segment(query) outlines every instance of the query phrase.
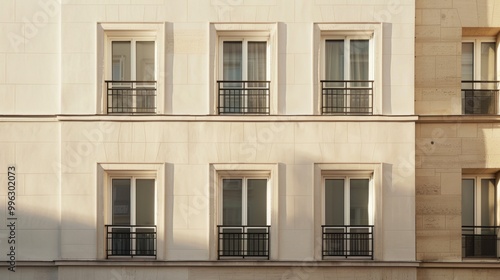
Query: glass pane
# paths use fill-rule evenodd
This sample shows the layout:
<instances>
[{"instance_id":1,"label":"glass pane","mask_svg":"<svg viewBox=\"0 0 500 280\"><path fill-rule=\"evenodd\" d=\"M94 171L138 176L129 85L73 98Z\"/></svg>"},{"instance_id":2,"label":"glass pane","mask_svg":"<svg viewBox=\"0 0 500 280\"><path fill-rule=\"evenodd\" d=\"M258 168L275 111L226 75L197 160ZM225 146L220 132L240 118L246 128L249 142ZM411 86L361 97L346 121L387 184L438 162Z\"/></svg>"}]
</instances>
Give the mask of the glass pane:
<instances>
[{"instance_id":1,"label":"glass pane","mask_svg":"<svg viewBox=\"0 0 500 280\"><path fill-rule=\"evenodd\" d=\"M463 179L462 182L462 225L465 226L474 226L474 179Z\"/></svg>"},{"instance_id":2,"label":"glass pane","mask_svg":"<svg viewBox=\"0 0 500 280\"><path fill-rule=\"evenodd\" d=\"M472 43L462 43L462 58L461 62L462 74L462 80L465 81L470 81L474 80L474 58L473 60L474 52L474 44ZM466 85L469 86L471 85Z\"/></svg>"},{"instance_id":3,"label":"glass pane","mask_svg":"<svg viewBox=\"0 0 500 280\"><path fill-rule=\"evenodd\" d=\"M112 179L112 225L130 225L130 219L131 215L130 213L131 209L130 193L130 179Z\"/></svg>"},{"instance_id":4,"label":"glass pane","mask_svg":"<svg viewBox=\"0 0 500 280\"><path fill-rule=\"evenodd\" d=\"M496 80L495 77L495 44L496 43L493 42L489 43L481 43L481 80L484 81L492 81Z\"/></svg>"},{"instance_id":5,"label":"glass pane","mask_svg":"<svg viewBox=\"0 0 500 280\"><path fill-rule=\"evenodd\" d=\"M350 80L369 80L369 44L368 40L350 40ZM352 86L362 86L366 87L368 85L365 83L357 83Z\"/></svg>"},{"instance_id":6,"label":"glass pane","mask_svg":"<svg viewBox=\"0 0 500 280\"><path fill-rule=\"evenodd\" d=\"M482 179L481 182L481 226L495 226L495 179Z\"/></svg>"},{"instance_id":7,"label":"glass pane","mask_svg":"<svg viewBox=\"0 0 500 280\"><path fill-rule=\"evenodd\" d=\"M344 80L344 40L327 40L325 43L325 80ZM329 86L334 86L333 84Z\"/></svg>"},{"instance_id":8,"label":"glass pane","mask_svg":"<svg viewBox=\"0 0 500 280\"><path fill-rule=\"evenodd\" d=\"M131 42L123 41L116 41L112 43L112 81L131 81Z\"/></svg>"},{"instance_id":9,"label":"glass pane","mask_svg":"<svg viewBox=\"0 0 500 280\"><path fill-rule=\"evenodd\" d=\"M248 81L263 81L267 80L266 70L267 42L248 42Z\"/></svg>"},{"instance_id":10,"label":"glass pane","mask_svg":"<svg viewBox=\"0 0 500 280\"><path fill-rule=\"evenodd\" d=\"M154 211L155 207L155 179L136 179L136 225L155 225Z\"/></svg>"},{"instance_id":11,"label":"glass pane","mask_svg":"<svg viewBox=\"0 0 500 280\"><path fill-rule=\"evenodd\" d=\"M344 225L344 179L326 179L325 182L325 225Z\"/></svg>"},{"instance_id":12,"label":"glass pane","mask_svg":"<svg viewBox=\"0 0 500 280\"><path fill-rule=\"evenodd\" d=\"M242 179L223 179L223 225L242 225Z\"/></svg>"},{"instance_id":13,"label":"glass pane","mask_svg":"<svg viewBox=\"0 0 500 280\"><path fill-rule=\"evenodd\" d=\"M138 41L136 44L136 81L153 81L156 79L155 72L155 41Z\"/></svg>"},{"instance_id":14,"label":"glass pane","mask_svg":"<svg viewBox=\"0 0 500 280\"><path fill-rule=\"evenodd\" d=\"M267 179L248 179L247 184L247 221L247 225L252 226L262 226L267 225Z\"/></svg>"},{"instance_id":15,"label":"glass pane","mask_svg":"<svg viewBox=\"0 0 500 280\"><path fill-rule=\"evenodd\" d=\"M223 43L223 79L227 81L242 81L242 42L233 42L227 41Z\"/></svg>"},{"instance_id":16,"label":"glass pane","mask_svg":"<svg viewBox=\"0 0 500 280\"><path fill-rule=\"evenodd\" d=\"M350 182L350 225L369 225L369 215L368 211L369 193L369 179L351 179Z\"/></svg>"}]
</instances>

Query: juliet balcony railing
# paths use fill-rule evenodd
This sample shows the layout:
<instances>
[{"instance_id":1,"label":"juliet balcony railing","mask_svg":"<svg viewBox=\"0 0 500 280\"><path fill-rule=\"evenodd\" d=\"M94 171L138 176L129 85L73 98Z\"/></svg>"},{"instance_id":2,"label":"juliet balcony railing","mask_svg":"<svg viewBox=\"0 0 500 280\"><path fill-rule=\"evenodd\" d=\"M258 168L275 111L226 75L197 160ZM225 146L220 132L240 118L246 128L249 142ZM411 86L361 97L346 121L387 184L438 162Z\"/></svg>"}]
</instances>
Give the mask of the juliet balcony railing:
<instances>
[{"instance_id":1,"label":"juliet balcony railing","mask_svg":"<svg viewBox=\"0 0 500 280\"><path fill-rule=\"evenodd\" d=\"M462 89L461 93L462 97L462 113L465 114L490 114L488 115L498 114L498 109L499 81L462 81Z\"/></svg>"},{"instance_id":2,"label":"juliet balcony railing","mask_svg":"<svg viewBox=\"0 0 500 280\"><path fill-rule=\"evenodd\" d=\"M152 257L156 258L157 252L157 235L156 226L140 225L105 225L106 231L106 254L107 258L114 256L129 257Z\"/></svg>"},{"instance_id":3,"label":"juliet balcony railing","mask_svg":"<svg viewBox=\"0 0 500 280\"><path fill-rule=\"evenodd\" d=\"M373 85L374 81L368 80L359 80L355 81L351 80L321 80L321 91L322 95L321 100L321 106L322 114L329 115L373 115Z\"/></svg>"},{"instance_id":4,"label":"juliet balcony railing","mask_svg":"<svg viewBox=\"0 0 500 280\"><path fill-rule=\"evenodd\" d=\"M323 259L330 257L359 258L366 258L373 259L374 237L374 225L359 225L355 226L339 225L322 225L322 255Z\"/></svg>"},{"instance_id":5,"label":"juliet balcony railing","mask_svg":"<svg viewBox=\"0 0 500 280\"><path fill-rule=\"evenodd\" d=\"M156 81L106 81L107 89L107 114L156 114L156 98L157 94Z\"/></svg>"},{"instance_id":6,"label":"juliet balcony railing","mask_svg":"<svg viewBox=\"0 0 500 280\"><path fill-rule=\"evenodd\" d=\"M217 81L218 87L218 101L217 106L218 114L243 114L266 115L270 115L270 81Z\"/></svg>"},{"instance_id":7,"label":"juliet balcony railing","mask_svg":"<svg viewBox=\"0 0 500 280\"><path fill-rule=\"evenodd\" d=\"M231 258L263 258L269 260L270 252L270 226L224 226L218 225L218 259Z\"/></svg>"},{"instance_id":8,"label":"juliet balcony railing","mask_svg":"<svg viewBox=\"0 0 500 280\"><path fill-rule=\"evenodd\" d=\"M462 256L465 258L499 258L498 252L500 227L498 226L462 226Z\"/></svg>"}]
</instances>

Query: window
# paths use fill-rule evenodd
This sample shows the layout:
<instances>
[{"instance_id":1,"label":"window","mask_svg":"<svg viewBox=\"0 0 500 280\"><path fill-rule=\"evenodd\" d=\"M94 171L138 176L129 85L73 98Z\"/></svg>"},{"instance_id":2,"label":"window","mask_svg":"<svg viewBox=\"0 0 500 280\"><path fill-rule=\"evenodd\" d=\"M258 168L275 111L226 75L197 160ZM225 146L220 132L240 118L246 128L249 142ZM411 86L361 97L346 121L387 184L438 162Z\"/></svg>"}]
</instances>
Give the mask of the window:
<instances>
[{"instance_id":1,"label":"window","mask_svg":"<svg viewBox=\"0 0 500 280\"><path fill-rule=\"evenodd\" d=\"M221 186L220 194L222 199L220 206L222 210L218 230L218 255L219 259L225 257L264 257L269 259L269 240L271 215L270 206L270 194L269 181L267 177L223 177L220 182Z\"/></svg>"},{"instance_id":2,"label":"window","mask_svg":"<svg viewBox=\"0 0 500 280\"><path fill-rule=\"evenodd\" d=\"M497 206L496 183L494 177L489 176L481 177L471 177L462 178L462 253L463 257L497 257L497 239L498 229L496 220Z\"/></svg>"},{"instance_id":3,"label":"window","mask_svg":"<svg viewBox=\"0 0 500 280\"><path fill-rule=\"evenodd\" d=\"M498 110L498 82L496 78L496 42L494 38L486 38L482 39L475 39L462 42L462 114L497 114Z\"/></svg>"},{"instance_id":4,"label":"window","mask_svg":"<svg viewBox=\"0 0 500 280\"><path fill-rule=\"evenodd\" d=\"M100 89L101 98L98 98L98 113L130 115L158 114L163 112L164 108L163 103L165 99L164 93L165 85L159 74L165 72L163 60L165 56L164 41L164 25L151 23L99 23L98 28L98 73L98 84Z\"/></svg>"},{"instance_id":5,"label":"window","mask_svg":"<svg viewBox=\"0 0 500 280\"><path fill-rule=\"evenodd\" d=\"M270 114L270 83L269 79L270 75L269 62L269 46L267 37L250 37L242 38L229 36L227 37L221 37L219 43L219 78L218 83L218 114Z\"/></svg>"},{"instance_id":6,"label":"window","mask_svg":"<svg viewBox=\"0 0 500 280\"><path fill-rule=\"evenodd\" d=\"M371 180L369 176L328 176L324 177L324 220L322 228L323 242L322 252L323 258L328 257L368 257L373 258L373 220Z\"/></svg>"},{"instance_id":7,"label":"window","mask_svg":"<svg viewBox=\"0 0 500 280\"><path fill-rule=\"evenodd\" d=\"M322 81L322 114L373 114L373 81L371 72L372 62L370 62L370 40L362 36L358 37L353 36L349 37L326 37L323 42L324 46L324 78Z\"/></svg>"},{"instance_id":8,"label":"window","mask_svg":"<svg viewBox=\"0 0 500 280\"><path fill-rule=\"evenodd\" d=\"M107 257L114 256L152 256L156 257L156 215L155 211L156 207L156 193L155 178L149 177L135 177L118 176L110 178L110 203L111 207L108 220L112 223L106 226L106 234L107 244L106 251Z\"/></svg>"}]
</instances>

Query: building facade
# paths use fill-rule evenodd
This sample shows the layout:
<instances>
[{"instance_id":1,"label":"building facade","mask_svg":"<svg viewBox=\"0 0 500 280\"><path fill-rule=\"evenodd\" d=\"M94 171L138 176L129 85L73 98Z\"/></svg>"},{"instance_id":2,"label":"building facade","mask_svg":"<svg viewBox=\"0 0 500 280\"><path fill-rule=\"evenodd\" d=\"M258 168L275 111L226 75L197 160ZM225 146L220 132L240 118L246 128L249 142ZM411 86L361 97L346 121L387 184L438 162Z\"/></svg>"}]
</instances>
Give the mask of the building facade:
<instances>
[{"instance_id":1,"label":"building facade","mask_svg":"<svg viewBox=\"0 0 500 280\"><path fill-rule=\"evenodd\" d=\"M25 1L5 0L0 3L0 177L0 279L423 279L497 279L496 226L497 174L500 164L495 160L497 108L496 90L497 6L493 1L367 0L184 0L116 0L112 1L56 0Z\"/></svg>"},{"instance_id":2,"label":"building facade","mask_svg":"<svg viewBox=\"0 0 500 280\"><path fill-rule=\"evenodd\" d=\"M416 244L417 260L422 263L418 274L421 279L494 279L499 278L498 265L498 174L499 169L498 150L498 131L498 36L500 23L498 3L490 1L416 1L415 96L415 111L419 118L416 127Z\"/></svg>"}]
</instances>

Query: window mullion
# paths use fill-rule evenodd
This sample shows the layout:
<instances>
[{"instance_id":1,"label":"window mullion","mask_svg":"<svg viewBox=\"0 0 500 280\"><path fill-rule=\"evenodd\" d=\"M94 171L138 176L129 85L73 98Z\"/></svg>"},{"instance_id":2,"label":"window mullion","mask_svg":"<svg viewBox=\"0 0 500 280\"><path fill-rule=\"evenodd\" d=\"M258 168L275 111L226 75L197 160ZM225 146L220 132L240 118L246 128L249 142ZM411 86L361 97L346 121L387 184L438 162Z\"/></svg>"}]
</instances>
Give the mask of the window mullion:
<instances>
[{"instance_id":1,"label":"window mullion","mask_svg":"<svg viewBox=\"0 0 500 280\"><path fill-rule=\"evenodd\" d=\"M131 183L130 194L130 223L131 225L135 225L136 223L136 180L133 176L132 178L130 178Z\"/></svg>"},{"instance_id":2,"label":"window mullion","mask_svg":"<svg viewBox=\"0 0 500 280\"><path fill-rule=\"evenodd\" d=\"M344 80L351 80L350 69L351 69L350 60L351 53L350 42L350 38L346 38L344 41ZM346 90L346 94L344 100L345 111L350 111L350 90ZM344 85L348 88L350 88L351 84L352 83L348 82Z\"/></svg>"},{"instance_id":3,"label":"window mullion","mask_svg":"<svg viewBox=\"0 0 500 280\"><path fill-rule=\"evenodd\" d=\"M248 40L246 39L245 38L242 42L242 80L244 81L248 81Z\"/></svg>"}]
</instances>

